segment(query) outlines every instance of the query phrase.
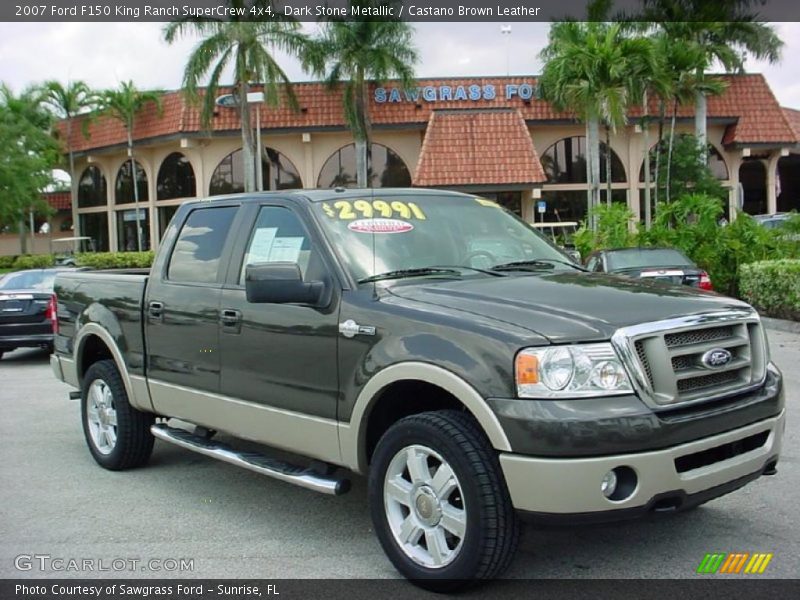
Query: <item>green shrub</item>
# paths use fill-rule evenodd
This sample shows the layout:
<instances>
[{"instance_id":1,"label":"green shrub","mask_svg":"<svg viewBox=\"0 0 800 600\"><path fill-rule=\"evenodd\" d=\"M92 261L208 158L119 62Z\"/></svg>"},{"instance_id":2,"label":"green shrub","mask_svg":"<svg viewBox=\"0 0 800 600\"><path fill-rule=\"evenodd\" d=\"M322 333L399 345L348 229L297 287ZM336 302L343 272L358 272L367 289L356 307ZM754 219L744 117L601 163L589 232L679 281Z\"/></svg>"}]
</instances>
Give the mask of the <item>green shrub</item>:
<instances>
[{"instance_id":1,"label":"green shrub","mask_svg":"<svg viewBox=\"0 0 800 600\"><path fill-rule=\"evenodd\" d=\"M19 255L13 262L12 267L17 270L30 269L45 268L53 266L55 263L55 259L53 255Z\"/></svg>"},{"instance_id":2,"label":"green shrub","mask_svg":"<svg viewBox=\"0 0 800 600\"><path fill-rule=\"evenodd\" d=\"M587 257L594 249L627 247L635 245L636 235L630 231L629 224L635 217L625 204L618 203L600 205L594 208L591 213L596 220L597 228L593 231L586 220L574 236L574 241L576 248L580 252L582 257Z\"/></svg>"},{"instance_id":3,"label":"green shrub","mask_svg":"<svg viewBox=\"0 0 800 600\"><path fill-rule=\"evenodd\" d=\"M741 265L739 271L739 289L741 297L769 316L800 321L800 260L796 259L775 260L763 261Z\"/></svg>"},{"instance_id":4,"label":"green shrub","mask_svg":"<svg viewBox=\"0 0 800 600\"><path fill-rule=\"evenodd\" d=\"M12 268L16 258L17 257L12 255L10 256L0 256L0 269L10 269Z\"/></svg>"},{"instance_id":5,"label":"green shrub","mask_svg":"<svg viewBox=\"0 0 800 600\"><path fill-rule=\"evenodd\" d=\"M76 255L78 265L99 269L142 268L150 268L154 259L154 251L145 251L143 252L124 252L80 253Z\"/></svg>"}]
</instances>

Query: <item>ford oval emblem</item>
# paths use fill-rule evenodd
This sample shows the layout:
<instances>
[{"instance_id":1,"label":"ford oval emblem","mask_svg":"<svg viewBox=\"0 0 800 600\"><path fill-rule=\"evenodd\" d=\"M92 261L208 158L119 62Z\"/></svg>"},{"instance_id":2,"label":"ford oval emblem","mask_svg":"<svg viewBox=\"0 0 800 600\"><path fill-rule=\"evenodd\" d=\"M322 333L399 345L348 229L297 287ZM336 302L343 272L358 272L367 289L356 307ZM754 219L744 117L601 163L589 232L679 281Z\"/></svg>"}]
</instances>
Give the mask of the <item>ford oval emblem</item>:
<instances>
[{"instance_id":1,"label":"ford oval emblem","mask_svg":"<svg viewBox=\"0 0 800 600\"><path fill-rule=\"evenodd\" d=\"M701 362L708 368L719 368L730 363L733 357L730 351L720 348L714 348L704 353L701 358Z\"/></svg>"}]
</instances>

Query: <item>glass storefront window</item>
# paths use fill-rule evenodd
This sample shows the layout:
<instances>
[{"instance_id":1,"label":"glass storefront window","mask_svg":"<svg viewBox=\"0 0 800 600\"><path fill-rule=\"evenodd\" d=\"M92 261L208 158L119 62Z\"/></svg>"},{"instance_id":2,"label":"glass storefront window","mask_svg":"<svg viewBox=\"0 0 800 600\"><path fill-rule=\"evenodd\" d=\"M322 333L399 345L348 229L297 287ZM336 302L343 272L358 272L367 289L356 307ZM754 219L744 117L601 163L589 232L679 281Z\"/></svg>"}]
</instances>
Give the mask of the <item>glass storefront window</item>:
<instances>
[{"instance_id":1,"label":"glass storefront window","mask_svg":"<svg viewBox=\"0 0 800 600\"><path fill-rule=\"evenodd\" d=\"M122 204L133 203L135 200L133 188L133 180L130 160L126 160L120 168L117 177L115 187L115 204ZM135 160L138 195L139 202L147 202L149 198L148 193L148 183L146 174L140 163Z\"/></svg>"},{"instance_id":2,"label":"glass storefront window","mask_svg":"<svg viewBox=\"0 0 800 600\"><path fill-rule=\"evenodd\" d=\"M106 180L99 168L93 165L86 168L83 172L79 181L78 188L78 207L82 208L102 206L106 205L107 201L107 189Z\"/></svg>"},{"instance_id":3,"label":"glass storefront window","mask_svg":"<svg viewBox=\"0 0 800 600\"><path fill-rule=\"evenodd\" d=\"M97 213L79 214L80 231L80 235L91 237L97 251L110 251L108 232L108 214L104 212Z\"/></svg>"},{"instance_id":4,"label":"glass storefront window","mask_svg":"<svg viewBox=\"0 0 800 600\"><path fill-rule=\"evenodd\" d=\"M173 206L161 207L158 209L159 225L159 240L163 239L166 230L172 218L180 206Z\"/></svg>"},{"instance_id":5,"label":"glass storefront window","mask_svg":"<svg viewBox=\"0 0 800 600\"><path fill-rule=\"evenodd\" d=\"M541 157L541 162L549 183L588 183L587 173L586 136L574 136L560 140L548 148ZM621 183L626 181L625 171L622 162L612 148L611 155L611 177L613 183ZM601 142L600 147L600 181L605 183L607 179L606 166L606 144Z\"/></svg>"},{"instance_id":6,"label":"glass storefront window","mask_svg":"<svg viewBox=\"0 0 800 600\"><path fill-rule=\"evenodd\" d=\"M262 158L262 177L264 190L276 190L299 189L303 187L300 175L293 163L283 154L271 148L265 148ZM209 191L210 195L218 195L244 192L244 176L243 153L240 149L233 152L221 160L212 175Z\"/></svg>"},{"instance_id":7,"label":"glass storefront window","mask_svg":"<svg viewBox=\"0 0 800 600\"><path fill-rule=\"evenodd\" d=\"M407 167L404 162L394 151L380 144L372 143L367 157L368 167L368 178L370 187L409 187L411 183L411 177ZM355 144L350 144L341 148L327 159L321 170L317 183L318 188L349 187L355 187L357 182L355 151Z\"/></svg>"},{"instance_id":8,"label":"glass storefront window","mask_svg":"<svg viewBox=\"0 0 800 600\"><path fill-rule=\"evenodd\" d=\"M136 234L136 227L137 223L135 210L124 210L116 212L117 222L117 235L118 251L137 251ZM141 251L150 250L149 237L149 210L140 207L139 212L139 219L141 238Z\"/></svg>"},{"instance_id":9,"label":"glass storefront window","mask_svg":"<svg viewBox=\"0 0 800 600\"><path fill-rule=\"evenodd\" d=\"M157 200L196 197L196 188L195 175L191 163L185 155L176 152L171 154L164 159L159 170L157 181Z\"/></svg>"}]
</instances>

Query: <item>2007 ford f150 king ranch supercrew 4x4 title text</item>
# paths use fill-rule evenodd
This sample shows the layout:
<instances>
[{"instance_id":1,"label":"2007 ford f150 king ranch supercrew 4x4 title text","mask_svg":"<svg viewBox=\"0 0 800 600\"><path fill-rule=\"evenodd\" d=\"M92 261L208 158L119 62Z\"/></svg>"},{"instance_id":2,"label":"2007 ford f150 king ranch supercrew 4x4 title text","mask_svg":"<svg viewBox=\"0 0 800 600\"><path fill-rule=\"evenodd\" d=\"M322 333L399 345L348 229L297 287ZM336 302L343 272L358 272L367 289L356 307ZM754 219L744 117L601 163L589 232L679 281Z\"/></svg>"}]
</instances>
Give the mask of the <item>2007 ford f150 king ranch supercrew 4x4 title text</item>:
<instances>
[{"instance_id":1,"label":"2007 ford f150 king ranch supercrew 4x4 title text","mask_svg":"<svg viewBox=\"0 0 800 600\"><path fill-rule=\"evenodd\" d=\"M338 189L227 196L185 203L174 216L149 271L74 272L57 275L58 324L52 366L59 378L80 389L83 428L91 454L102 467L115 470L143 466L149 459L155 438L323 493L340 494L349 490L348 471L368 476L370 514L383 549L400 573L427 588L446 591L500 575L515 555L521 517L550 522L602 521L693 507L776 471L784 427L782 375L770 361L766 335L755 310L740 301L689 288L586 272L522 221L489 200L465 194L421 189L342 190ZM295 462L243 451L212 439L216 431L298 455Z\"/></svg>"}]
</instances>

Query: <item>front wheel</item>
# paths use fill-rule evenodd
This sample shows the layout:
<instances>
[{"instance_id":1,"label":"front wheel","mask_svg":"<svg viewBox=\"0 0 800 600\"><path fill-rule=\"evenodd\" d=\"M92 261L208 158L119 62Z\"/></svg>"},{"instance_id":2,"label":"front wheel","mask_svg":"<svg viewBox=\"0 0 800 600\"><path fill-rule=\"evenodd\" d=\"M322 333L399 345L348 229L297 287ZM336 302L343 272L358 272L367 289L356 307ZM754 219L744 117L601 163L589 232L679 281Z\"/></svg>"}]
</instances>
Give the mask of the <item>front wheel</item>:
<instances>
[{"instance_id":1,"label":"front wheel","mask_svg":"<svg viewBox=\"0 0 800 600\"><path fill-rule=\"evenodd\" d=\"M519 525L509 497L496 454L476 422L467 414L449 410L414 415L400 420L387 431L376 447L369 474L369 492L371 516L381 545L398 571L421 587L440 592L453 591L500 575L513 559L519 539Z\"/></svg>"},{"instance_id":2,"label":"front wheel","mask_svg":"<svg viewBox=\"0 0 800 600\"><path fill-rule=\"evenodd\" d=\"M110 360L104 360L92 364L87 371L82 384L82 420L85 437L91 453L98 464L109 470L121 470L141 466L147 463L152 452L154 441L150 428L154 421L153 415L136 410L130 405L123 381L114 362Z\"/></svg>"}]
</instances>

